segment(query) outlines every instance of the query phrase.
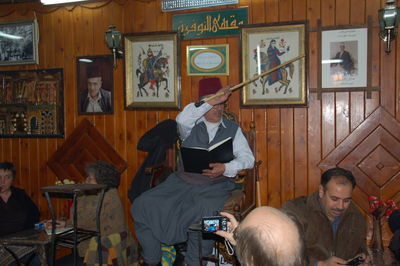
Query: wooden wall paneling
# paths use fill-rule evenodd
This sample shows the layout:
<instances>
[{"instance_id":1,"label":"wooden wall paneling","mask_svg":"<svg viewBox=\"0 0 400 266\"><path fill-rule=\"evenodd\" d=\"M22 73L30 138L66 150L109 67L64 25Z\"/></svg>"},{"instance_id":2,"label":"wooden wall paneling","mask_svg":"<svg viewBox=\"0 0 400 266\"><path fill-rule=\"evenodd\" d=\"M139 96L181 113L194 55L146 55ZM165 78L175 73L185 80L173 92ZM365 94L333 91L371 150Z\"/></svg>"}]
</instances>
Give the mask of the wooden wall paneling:
<instances>
[{"instance_id":1,"label":"wooden wall paneling","mask_svg":"<svg viewBox=\"0 0 400 266\"><path fill-rule=\"evenodd\" d=\"M395 95L395 117L398 119L396 120L400 120L400 82L399 78L396 78L395 83L395 88L396 88L394 93ZM395 77L399 77L400 73L400 48L400 42L398 41L396 41L393 46L395 46L393 48L396 53L395 52L396 57L395 76Z\"/></svg>"},{"instance_id":2,"label":"wooden wall paneling","mask_svg":"<svg viewBox=\"0 0 400 266\"><path fill-rule=\"evenodd\" d=\"M293 120L294 128L294 137L293 135L294 143L294 151L293 149L294 157L294 176L294 198L303 195L307 195L307 176L308 172L307 161L308 154L307 145L308 141L307 136L307 108L295 108L294 111L294 122Z\"/></svg>"},{"instance_id":3,"label":"wooden wall paneling","mask_svg":"<svg viewBox=\"0 0 400 266\"><path fill-rule=\"evenodd\" d=\"M226 38L226 42L229 46L229 57L230 61L229 72L230 73L229 78L228 84L232 86L239 84L242 80L240 69L241 69L241 50L239 36L232 36L234 37ZM236 115L240 116L240 97L243 87L232 92L228 104L228 110L235 110ZM232 63L236 61L238 63Z\"/></svg>"},{"instance_id":4,"label":"wooden wall paneling","mask_svg":"<svg viewBox=\"0 0 400 266\"><path fill-rule=\"evenodd\" d=\"M302 20L306 19L307 7L307 0L296 0L292 2L293 8L292 7L293 16L293 20Z\"/></svg>"},{"instance_id":5,"label":"wooden wall paneling","mask_svg":"<svg viewBox=\"0 0 400 266\"><path fill-rule=\"evenodd\" d=\"M293 151L293 197L296 197L307 194L307 108L293 108L293 114L294 118L293 121L293 140L294 144ZM306 20L307 1L305 0L297 0L292 3L293 20ZM306 77L310 74L306 72Z\"/></svg>"},{"instance_id":6,"label":"wooden wall paneling","mask_svg":"<svg viewBox=\"0 0 400 266\"><path fill-rule=\"evenodd\" d=\"M283 203L289 199L292 199L294 196L294 147L294 119L293 108L282 108L280 111L280 125L281 123L280 132L281 160L280 164L281 172L281 203Z\"/></svg>"},{"instance_id":7,"label":"wooden wall paneling","mask_svg":"<svg viewBox=\"0 0 400 266\"><path fill-rule=\"evenodd\" d=\"M354 130L364 119L365 109L365 104L366 92L351 92L350 97L350 132ZM350 5L350 22L353 24L358 24L367 23L366 18L365 12L366 4L364 0L352 1ZM370 68L368 68L369 74L370 76L371 74ZM372 45L370 42L368 46ZM372 63L372 57L371 60Z\"/></svg>"},{"instance_id":8,"label":"wooden wall paneling","mask_svg":"<svg viewBox=\"0 0 400 266\"><path fill-rule=\"evenodd\" d=\"M325 157L335 146L335 142L336 138L335 133L335 93L323 93L321 98L321 102L323 107L321 117L322 141L322 156Z\"/></svg>"},{"instance_id":9,"label":"wooden wall paneling","mask_svg":"<svg viewBox=\"0 0 400 266\"><path fill-rule=\"evenodd\" d=\"M308 122L307 126L308 130L308 172L307 193L313 192L318 187L321 171L316 167L321 158L321 109L321 100L317 100L317 94L314 93L309 95L309 107L307 111ZM309 35L309 65L308 63L309 88L317 88L317 77L312 73L317 73L318 64L317 60L319 51L318 47L317 34L316 32L310 32ZM309 21L309 27L316 27L317 23L317 19L321 17L321 5L320 1L314 0L308 0L307 5L307 18Z\"/></svg>"},{"instance_id":10,"label":"wooden wall paneling","mask_svg":"<svg viewBox=\"0 0 400 266\"><path fill-rule=\"evenodd\" d=\"M252 12L252 18L251 23L249 19L249 24L265 23L265 16L266 10L264 1L253 1L251 5L252 5L251 14Z\"/></svg>"},{"instance_id":11,"label":"wooden wall paneling","mask_svg":"<svg viewBox=\"0 0 400 266\"><path fill-rule=\"evenodd\" d=\"M267 204L274 207L279 207L281 203L281 186L280 182L281 178L281 171L280 167L281 163L280 136L280 112L279 108L270 108L267 112L267 148L268 158L267 162L268 166L268 199Z\"/></svg>"},{"instance_id":12,"label":"wooden wall paneling","mask_svg":"<svg viewBox=\"0 0 400 266\"><path fill-rule=\"evenodd\" d=\"M279 1L277 0L265 0L265 22L274 22L279 21ZM256 20L256 17L253 17L253 21ZM254 13L256 8L256 6L253 10ZM253 6L255 1L253 1L252 4Z\"/></svg>"},{"instance_id":13,"label":"wooden wall paneling","mask_svg":"<svg viewBox=\"0 0 400 266\"><path fill-rule=\"evenodd\" d=\"M380 43L380 52L381 56L380 59L380 66L381 70L380 75L380 105L384 107L390 114L395 115L395 109L396 97L395 93L396 83L396 73L395 69L396 65L395 59L396 59L395 53L396 55L395 47L392 42L392 51L388 56L385 52L386 43L382 41Z\"/></svg>"},{"instance_id":14,"label":"wooden wall paneling","mask_svg":"<svg viewBox=\"0 0 400 266\"><path fill-rule=\"evenodd\" d=\"M279 3L279 10L278 8L279 14L279 21L291 21L293 18L293 0L280 0Z\"/></svg>"}]
</instances>

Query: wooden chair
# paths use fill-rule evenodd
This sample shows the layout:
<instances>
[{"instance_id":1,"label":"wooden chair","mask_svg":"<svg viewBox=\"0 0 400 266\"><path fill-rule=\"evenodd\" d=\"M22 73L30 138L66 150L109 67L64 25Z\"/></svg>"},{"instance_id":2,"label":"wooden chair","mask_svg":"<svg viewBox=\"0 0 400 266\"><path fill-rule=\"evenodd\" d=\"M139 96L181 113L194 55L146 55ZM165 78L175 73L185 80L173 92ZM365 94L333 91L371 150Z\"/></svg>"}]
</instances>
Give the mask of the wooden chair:
<instances>
[{"instance_id":1,"label":"wooden chair","mask_svg":"<svg viewBox=\"0 0 400 266\"><path fill-rule=\"evenodd\" d=\"M233 214L236 218L239 221L248 214L251 210L255 208L257 204L256 197L257 191L256 186L258 179L258 168L262 161L258 161L256 160L253 168L240 171L235 180L236 188L232 193L231 197L225 202L223 211ZM178 142L174 147L169 150L168 149L166 161L159 165L148 167L145 170L145 174L150 176L150 187L154 187L162 182L177 168L179 155L177 156L180 144ZM250 122L250 128L248 131L242 130L247 139L250 147L255 157L256 150L255 121ZM235 259L225 253L224 248L219 248L221 253L227 261L234 265L237 264ZM237 121L236 116L233 114L226 111L225 110L224 115L228 119ZM214 261L217 265L218 258L210 258L206 260Z\"/></svg>"}]
</instances>

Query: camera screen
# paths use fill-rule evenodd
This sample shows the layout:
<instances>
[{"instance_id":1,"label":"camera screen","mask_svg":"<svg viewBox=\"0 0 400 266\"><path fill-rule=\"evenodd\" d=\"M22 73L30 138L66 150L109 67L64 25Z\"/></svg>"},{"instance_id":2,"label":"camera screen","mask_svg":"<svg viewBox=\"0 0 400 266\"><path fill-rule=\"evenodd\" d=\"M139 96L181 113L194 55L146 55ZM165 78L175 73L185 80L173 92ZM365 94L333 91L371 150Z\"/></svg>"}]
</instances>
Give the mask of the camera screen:
<instances>
[{"instance_id":1,"label":"camera screen","mask_svg":"<svg viewBox=\"0 0 400 266\"><path fill-rule=\"evenodd\" d=\"M214 232L218 230L220 230L220 220L219 218L216 218L212 219L204 219L203 222L203 231L206 232Z\"/></svg>"}]
</instances>

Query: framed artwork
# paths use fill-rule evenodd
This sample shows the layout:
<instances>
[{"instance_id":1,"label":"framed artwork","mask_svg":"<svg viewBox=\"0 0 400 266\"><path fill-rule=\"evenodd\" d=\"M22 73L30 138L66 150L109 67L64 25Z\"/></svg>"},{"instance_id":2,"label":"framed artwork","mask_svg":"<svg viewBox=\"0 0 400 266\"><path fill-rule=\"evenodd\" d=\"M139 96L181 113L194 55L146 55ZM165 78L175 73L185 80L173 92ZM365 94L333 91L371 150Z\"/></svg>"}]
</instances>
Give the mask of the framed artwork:
<instances>
[{"instance_id":1,"label":"framed artwork","mask_svg":"<svg viewBox=\"0 0 400 266\"><path fill-rule=\"evenodd\" d=\"M97 55L95 56L85 56L77 57L77 67L78 111L78 115L97 114L113 114L114 110L113 99L114 99L113 76L113 55Z\"/></svg>"},{"instance_id":2,"label":"framed artwork","mask_svg":"<svg viewBox=\"0 0 400 266\"><path fill-rule=\"evenodd\" d=\"M303 21L299 22L295 22L251 25L241 26L241 32L242 74L243 82L255 79L254 81L243 87L241 95L243 107L250 106L306 106L308 93L306 83L307 33L307 22ZM274 71L265 75L260 75L268 70L278 67L278 68ZM293 61L293 59L301 57L300 59Z\"/></svg>"},{"instance_id":3,"label":"framed artwork","mask_svg":"<svg viewBox=\"0 0 400 266\"><path fill-rule=\"evenodd\" d=\"M64 137L63 74L63 69L42 69L40 70L6 71L0 71L0 137L57 137L61 138Z\"/></svg>"},{"instance_id":4,"label":"framed artwork","mask_svg":"<svg viewBox=\"0 0 400 266\"><path fill-rule=\"evenodd\" d=\"M26 20L28 21L10 22L0 23L0 66L4 65L39 64L38 55L38 28L36 20Z\"/></svg>"},{"instance_id":5,"label":"framed artwork","mask_svg":"<svg viewBox=\"0 0 400 266\"><path fill-rule=\"evenodd\" d=\"M368 48L368 28L341 28L343 29L324 30L322 31L321 46L321 70L322 80L321 88L358 88L367 87L367 70Z\"/></svg>"},{"instance_id":6,"label":"framed artwork","mask_svg":"<svg viewBox=\"0 0 400 266\"><path fill-rule=\"evenodd\" d=\"M210 76L225 75L229 75L229 44L218 44L216 45L199 45L187 46L186 55L187 71L187 75L190 76L200 75L202 76L206 75Z\"/></svg>"},{"instance_id":7,"label":"framed artwork","mask_svg":"<svg viewBox=\"0 0 400 266\"><path fill-rule=\"evenodd\" d=\"M136 34L129 34L124 36L125 50L125 109L136 109L140 108L149 109L180 109L180 95L179 50L180 52L177 32L166 32L156 32Z\"/></svg>"}]
</instances>

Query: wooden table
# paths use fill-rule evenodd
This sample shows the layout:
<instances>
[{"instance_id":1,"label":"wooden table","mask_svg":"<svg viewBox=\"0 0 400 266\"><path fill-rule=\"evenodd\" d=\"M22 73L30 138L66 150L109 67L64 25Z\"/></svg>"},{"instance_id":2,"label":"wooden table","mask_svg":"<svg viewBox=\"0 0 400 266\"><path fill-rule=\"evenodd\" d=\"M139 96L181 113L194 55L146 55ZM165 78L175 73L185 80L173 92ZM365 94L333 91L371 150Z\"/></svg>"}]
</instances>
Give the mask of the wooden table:
<instances>
[{"instance_id":1,"label":"wooden table","mask_svg":"<svg viewBox=\"0 0 400 266\"><path fill-rule=\"evenodd\" d=\"M23 257L32 251L36 251L40 259L42 265L47 265L46 246L50 243L51 239L44 230L38 230L32 229L23 231L0 237L0 245L5 247L9 249L19 258ZM8 261L12 262L14 259L10 253L6 254L4 250L4 253L0 257L0 265L8 265ZM25 247L32 247L30 249Z\"/></svg>"}]
</instances>

